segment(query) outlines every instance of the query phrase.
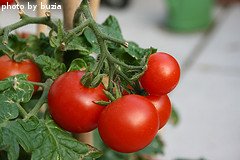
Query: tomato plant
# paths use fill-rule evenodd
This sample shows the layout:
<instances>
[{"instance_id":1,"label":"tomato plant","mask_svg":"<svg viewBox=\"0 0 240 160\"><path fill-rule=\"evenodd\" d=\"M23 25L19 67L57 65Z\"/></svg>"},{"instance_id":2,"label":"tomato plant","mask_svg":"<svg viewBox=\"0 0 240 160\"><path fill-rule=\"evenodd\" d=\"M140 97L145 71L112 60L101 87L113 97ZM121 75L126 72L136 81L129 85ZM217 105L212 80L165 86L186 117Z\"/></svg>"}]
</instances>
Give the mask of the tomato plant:
<instances>
[{"instance_id":1,"label":"tomato plant","mask_svg":"<svg viewBox=\"0 0 240 160\"><path fill-rule=\"evenodd\" d=\"M158 130L159 124L158 117L156 109L150 101L144 97L137 95L131 94L133 95L127 95L120 98L108 105L101 115L99 119L98 129L103 142L107 144L111 148L119 152L129 153L130 152L135 152L147 146L155 137Z\"/></svg>"},{"instance_id":2,"label":"tomato plant","mask_svg":"<svg viewBox=\"0 0 240 160\"><path fill-rule=\"evenodd\" d=\"M34 82L40 82L41 80L41 72L39 68L35 63L28 59L29 60L24 60L20 62L17 62L11 59L6 55L0 57L0 80L2 80L10 76L13 76L19 74L27 74L28 76L27 80ZM36 86L34 87L35 91L36 91L38 87Z\"/></svg>"},{"instance_id":3,"label":"tomato plant","mask_svg":"<svg viewBox=\"0 0 240 160\"><path fill-rule=\"evenodd\" d=\"M32 17L27 15L20 9L21 20L5 27L0 30L0 74L1 78L0 83L0 159L16 160L21 159L43 160L62 159L71 160L86 159L94 160L98 158L106 160L111 159L117 160L126 159L141 159L163 152L163 143L158 133L159 125L164 125L163 119L167 119L169 112L162 101L163 96L152 99L155 93L161 95L172 90L177 84L180 72L178 64L170 55L163 53L158 53L156 48L141 48L137 43L125 41L116 17L110 16L100 25L95 22L91 14L88 1L84 0L76 11L74 19L74 29L65 30L61 20L52 22L51 15L47 12L45 17ZM49 35L21 35L9 34L14 30L26 25L35 23L47 25L50 29ZM88 132L97 128L99 132L93 141L101 143L91 146L76 140L72 133L79 133ZM35 86L40 88L33 94ZM148 76L156 73L155 77ZM123 154L119 152L129 153L131 154ZM152 65L153 60L156 65ZM156 89L161 91L156 93ZM104 79L108 82L103 83Z\"/></svg>"},{"instance_id":4,"label":"tomato plant","mask_svg":"<svg viewBox=\"0 0 240 160\"><path fill-rule=\"evenodd\" d=\"M148 63L146 72L144 73L140 80L142 86L149 94L156 95L164 95L170 92L175 88L178 83L180 76L180 68L178 62L170 55L166 53L161 52L157 52L157 53L150 55Z\"/></svg>"},{"instance_id":5,"label":"tomato plant","mask_svg":"<svg viewBox=\"0 0 240 160\"><path fill-rule=\"evenodd\" d=\"M73 71L71 72L67 72L62 75L56 79L50 89L48 96L48 100L49 110L55 122L64 129L71 132L78 133L88 132L96 128L97 126L98 119L104 107L94 103L94 101L106 100L107 102L107 98L103 92L104 86L101 84L95 88L86 88L80 81L85 72L78 71Z\"/></svg>"},{"instance_id":6,"label":"tomato plant","mask_svg":"<svg viewBox=\"0 0 240 160\"><path fill-rule=\"evenodd\" d=\"M171 113L171 102L168 96L166 95L158 96L152 95L150 95L146 97L153 103L153 104L156 108L158 112L159 122L159 129L161 129L167 122L170 117Z\"/></svg>"}]
</instances>

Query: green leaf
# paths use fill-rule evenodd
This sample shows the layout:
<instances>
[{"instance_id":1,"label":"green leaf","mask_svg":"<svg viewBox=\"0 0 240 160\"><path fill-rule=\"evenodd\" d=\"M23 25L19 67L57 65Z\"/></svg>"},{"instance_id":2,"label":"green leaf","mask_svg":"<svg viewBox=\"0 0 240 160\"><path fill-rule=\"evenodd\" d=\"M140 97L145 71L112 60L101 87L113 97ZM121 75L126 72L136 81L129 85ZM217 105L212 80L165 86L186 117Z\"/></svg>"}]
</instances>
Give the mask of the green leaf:
<instances>
[{"instance_id":1,"label":"green leaf","mask_svg":"<svg viewBox=\"0 0 240 160\"><path fill-rule=\"evenodd\" d=\"M59 40L58 40L55 32L53 31L55 30L51 30L49 33L49 42L51 46L51 47L58 48L56 47L60 46L60 44Z\"/></svg>"},{"instance_id":2,"label":"green leaf","mask_svg":"<svg viewBox=\"0 0 240 160\"><path fill-rule=\"evenodd\" d=\"M39 65L43 72L46 77L49 77L55 79L60 75L64 73L66 70L65 64L63 63L58 62L56 59L48 57L48 56L41 55L35 58L35 62Z\"/></svg>"},{"instance_id":3,"label":"green leaf","mask_svg":"<svg viewBox=\"0 0 240 160\"><path fill-rule=\"evenodd\" d=\"M83 69L87 67L87 65L83 59L79 58L78 58L74 60L73 60L70 66L69 71L79 70Z\"/></svg>"},{"instance_id":4,"label":"green leaf","mask_svg":"<svg viewBox=\"0 0 240 160\"><path fill-rule=\"evenodd\" d=\"M9 35L8 39L8 43L7 45L12 49L16 52L14 53L21 53L26 50L27 46L26 40L21 38L20 38L16 35L10 34L12 35ZM1 43L0 44L0 50L7 50L6 46ZM0 39L0 42L2 42L2 36Z\"/></svg>"},{"instance_id":5,"label":"green leaf","mask_svg":"<svg viewBox=\"0 0 240 160\"><path fill-rule=\"evenodd\" d=\"M49 43L49 39L50 38L46 37L42 32L39 37L35 35L30 35L26 40L27 47L26 48L26 52L36 55L50 55L52 54L54 50Z\"/></svg>"},{"instance_id":6,"label":"green leaf","mask_svg":"<svg viewBox=\"0 0 240 160\"><path fill-rule=\"evenodd\" d=\"M84 31L84 35L86 39L91 46L91 52L96 53L100 53L100 48L95 35L91 29L90 28L86 28Z\"/></svg>"},{"instance_id":7,"label":"green leaf","mask_svg":"<svg viewBox=\"0 0 240 160\"><path fill-rule=\"evenodd\" d=\"M20 75L13 76L3 80L4 81L0 81L0 92L2 92L1 94L5 95L7 97L13 101L16 102L28 102L31 98L32 95L34 91L33 85L27 82L27 75L22 74L18 74ZM5 85L5 87L2 86Z\"/></svg>"},{"instance_id":8,"label":"green leaf","mask_svg":"<svg viewBox=\"0 0 240 160\"><path fill-rule=\"evenodd\" d=\"M64 160L66 159L77 160L86 156L88 156L90 149L87 145L80 142L73 138L70 133L68 133L64 131L58 127L56 125L51 119L47 119L46 121L41 120L39 124L37 129L31 135L31 139L38 138L40 143L34 143L32 155L32 159L36 160L40 160L44 159L45 160L60 159ZM91 148L91 153L97 153L99 152L95 149Z\"/></svg>"},{"instance_id":9,"label":"green leaf","mask_svg":"<svg viewBox=\"0 0 240 160\"><path fill-rule=\"evenodd\" d=\"M80 54L85 55L89 55L91 53L90 50L90 45L86 40L85 38L81 37L75 35L75 36L72 37L71 41L66 43L64 49L64 51L73 51L75 50L79 51Z\"/></svg>"},{"instance_id":10,"label":"green leaf","mask_svg":"<svg viewBox=\"0 0 240 160\"><path fill-rule=\"evenodd\" d=\"M151 143L150 145L149 145L145 148L136 153L138 155L153 155L151 156L158 154L164 154L164 144L160 136L158 134Z\"/></svg>"},{"instance_id":11,"label":"green leaf","mask_svg":"<svg viewBox=\"0 0 240 160\"><path fill-rule=\"evenodd\" d=\"M123 38L119 24L117 20L114 16L109 16L103 23L102 25L98 25L98 28L104 33L108 36L122 40L123 40ZM84 34L83 34L86 39L91 45L92 46L91 51L92 52L96 53L100 53L100 50L99 45L97 41L96 37L94 33L90 28L86 28L84 31ZM116 46L116 44L112 44L115 46Z\"/></svg>"},{"instance_id":12,"label":"green leaf","mask_svg":"<svg viewBox=\"0 0 240 160\"><path fill-rule=\"evenodd\" d=\"M176 126L179 122L180 118L178 113L174 106L172 106L172 108L171 115L169 121L172 125Z\"/></svg>"},{"instance_id":13,"label":"green leaf","mask_svg":"<svg viewBox=\"0 0 240 160\"><path fill-rule=\"evenodd\" d=\"M36 118L37 117L33 117L25 121L19 119L12 121L5 121L2 123L0 123L0 148L8 152L8 156L9 160L17 160L19 153L19 144L27 153L31 153L32 155L31 159L36 160L52 160L59 159L63 160L67 159L76 160L83 159L86 157L93 158L97 158L102 155L99 151L92 147L82 143L73 138L71 134L61 129L49 118L45 120Z\"/></svg>"},{"instance_id":14,"label":"green leaf","mask_svg":"<svg viewBox=\"0 0 240 160\"><path fill-rule=\"evenodd\" d=\"M9 120L17 118L19 114L17 104L11 100L11 99L6 96L2 94L0 96L0 123L3 123Z\"/></svg>"},{"instance_id":15,"label":"green leaf","mask_svg":"<svg viewBox=\"0 0 240 160\"><path fill-rule=\"evenodd\" d=\"M118 38L116 39L123 40L123 37L121 31L120 26L117 19L115 19L117 18L113 16L109 16L103 23L100 28L105 34L111 37Z\"/></svg>"},{"instance_id":16,"label":"green leaf","mask_svg":"<svg viewBox=\"0 0 240 160\"><path fill-rule=\"evenodd\" d=\"M159 154L163 154L164 144L159 135L157 135L151 143L145 148L144 149L137 152L132 153L128 154L125 154L114 151L105 145L101 139L98 132L96 130L94 133L94 145L98 148L104 153L103 156L98 159L99 160L117 160L130 159L134 159L138 157L142 157L147 155L148 156L153 156Z\"/></svg>"}]
</instances>

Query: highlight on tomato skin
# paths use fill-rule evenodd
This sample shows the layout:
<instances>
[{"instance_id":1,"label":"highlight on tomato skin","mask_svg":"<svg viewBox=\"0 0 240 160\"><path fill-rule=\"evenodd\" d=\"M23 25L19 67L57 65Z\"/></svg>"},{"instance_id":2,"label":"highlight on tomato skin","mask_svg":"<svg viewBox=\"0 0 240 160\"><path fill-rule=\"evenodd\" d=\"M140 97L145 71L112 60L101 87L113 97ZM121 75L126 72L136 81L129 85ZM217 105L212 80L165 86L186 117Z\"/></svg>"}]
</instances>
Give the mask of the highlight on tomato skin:
<instances>
[{"instance_id":1,"label":"highlight on tomato skin","mask_svg":"<svg viewBox=\"0 0 240 160\"><path fill-rule=\"evenodd\" d=\"M180 67L178 63L175 58L170 55L170 54L162 52L158 52L151 55L150 54L149 60L147 65L147 69L143 75L140 79L140 82L143 88L151 95L165 95L172 91L177 85L179 81L180 77Z\"/></svg>"},{"instance_id":2,"label":"highlight on tomato skin","mask_svg":"<svg viewBox=\"0 0 240 160\"><path fill-rule=\"evenodd\" d=\"M4 55L0 57L0 80L2 80L11 76L13 76L19 74L26 74L28 75L27 79L30 81L35 82L41 82L41 71L39 67L35 63L28 59L24 60L20 62L17 62L11 59L6 55ZM38 86L34 86L34 90L36 91L38 90Z\"/></svg>"},{"instance_id":3,"label":"highlight on tomato skin","mask_svg":"<svg viewBox=\"0 0 240 160\"><path fill-rule=\"evenodd\" d=\"M150 100L156 108L158 113L159 121L159 130L165 126L169 119L171 115L172 108L170 99L169 99L168 95L157 96L153 95L148 95L150 96L145 97Z\"/></svg>"},{"instance_id":4,"label":"highlight on tomato skin","mask_svg":"<svg viewBox=\"0 0 240 160\"><path fill-rule=\"evenodd\" d=\"M140 95L130 94L131 95L126 95L118 99L107 106L101 114L99 120L98 125L98 129L100 136L104 143L112 149L118 152L125 153L130 153L138 151L144 148L152 142L158 131L159 123L157 111L153 104L146 98Z\"/></svg>"},{"instance_id":5,"label":"highlight on tomato skin","mask_svg":"<svg viewBox=\"0 0 240 160\"><path fill-rule=\"evenodd\" d=\"M70 132L77 133L85 133L93 130L97 127L97 123L101 112L103 111L104 107L94 103L94 101L99 101L101 100L108 101L108 100L103 91L104 87L101 83L97 88L88 88L84 87L80 81L85 72L81 71L70 71L72 72L67 72L63 74L55 80L50 89L48 96L49 111L54 121L62 128Z\"/></svg>"}]
</instances>

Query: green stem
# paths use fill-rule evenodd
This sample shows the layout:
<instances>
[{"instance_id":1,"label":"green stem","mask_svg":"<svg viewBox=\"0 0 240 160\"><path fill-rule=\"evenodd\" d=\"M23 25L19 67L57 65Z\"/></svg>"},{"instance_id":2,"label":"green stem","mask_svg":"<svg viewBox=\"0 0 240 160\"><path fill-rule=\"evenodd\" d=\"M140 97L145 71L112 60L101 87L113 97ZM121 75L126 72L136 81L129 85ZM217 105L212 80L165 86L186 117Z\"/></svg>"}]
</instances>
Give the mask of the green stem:
<instances>
[{"instance_id":1,"label":"green stem","mask_svg":"<svg viewBox=\"0 0 240 160\"><path fill-rule=\"evenodd\" d=\"M110 67L109 68L109 75L108 86L107 91L108 89L111 93L113 90L113 80L115 71L115 67L111 67L115 65L110 62L108 63Z\"/></svg>"},{"instance_id":2,"label":"green stem","mask_svg":"<svg viewBox=\"0 0 240 160\"><path fill-rule=\"evenodd\" d=\"M51 20L50 16L42 17L32 17L25 15L23 15L21 20L15 23L5 27L1 29L0 30L0 36L4 35L3 43L6 44L7 44L8 34L12 31L16 29L24 26L30 24L44 24L48 26L53 29L53 30L57 32L57 25L53 22Z\"/></svg>"},{"instance_id":3,"label":"green stem","mask_svg":"<svg viewBox=\"0 0 240 160\"><path fill-rule=\"evenodd\" d=\"M127 42L123 40L117 39L113 37L111 37L107 35L103 34L102 38L105 40L107 40L118 44L122 45L127 48L128 48L128 42Z\"/></svg>"},{"instance_id":4,"label":"green stem","mask_svg":"<svg viewBox=\"0 0 240 160\"><path fill-rule=\"evenodd\" d=\"M18 103L17 102L17 106L19 110L20 114L23 118L27 117L28 114L27 113L23 107Z\"/></svg>"},{"instance_id":5,"label":"green stem","mask_svg":"<svg viewBox=\"0 0 240 160\"><path fill-rule=\"evenodd\" d=\"M88 20L85 21L78 26L71 30L69 30L67 35L64 41L68 42L72 37L72 36L76 34L77 36L78 33L83 31L91 22L92 21L88 19Z\"/></svg>"},{"instance_id":6,"label":"green stem","mask_svg":"<svg viewBox=\"0 0 240 160\"><path fill-rule=\"evenodd\" d=\"M23 59L27 59L34 60L34 55L28 52L24 53L16 54L13 56L13 60L17 62L19 62Z\"/></svg>"},{"instance_id":7,"label":"green stem","mask_svg":"<svg viewBox=\"0 0 240 160\"><path fill-rule=\"evenodd\" d=\"M46 84L45 83L37 82L30 81L26 81L26 82L31 84L34 85L42 87L44 89L45 86L46 88Z\"/></svg>"},{"instance_id":8,"label":"green stem","mask_svg":"<svg viewBox=\"0 0 240 160\"><path fill-rule=\"evenodd\" d=\"M138 90L138 88L136 88L136 87L132 81L121 71L120 72L117 68L116 71L119 75L120 76L127 81L128 84L132 87L133 87L134 90Z\"/></svg>"},{"instance_id":9,"label":"green stem","mask_svg":"<svg viewBox=\"0 0 240 160\"><path fill-rule=\"evenodd\" d=\"M28 114L24 119L24 120L28 119L33 116L37 114L44 103L46 103L48 94L50 87L53 82L53 80L49 79L48 78L44 84L43 88L44 90L40 98L35 106ZM38 84L41 85L43 84Z\"/></svg>"}]
</instances>

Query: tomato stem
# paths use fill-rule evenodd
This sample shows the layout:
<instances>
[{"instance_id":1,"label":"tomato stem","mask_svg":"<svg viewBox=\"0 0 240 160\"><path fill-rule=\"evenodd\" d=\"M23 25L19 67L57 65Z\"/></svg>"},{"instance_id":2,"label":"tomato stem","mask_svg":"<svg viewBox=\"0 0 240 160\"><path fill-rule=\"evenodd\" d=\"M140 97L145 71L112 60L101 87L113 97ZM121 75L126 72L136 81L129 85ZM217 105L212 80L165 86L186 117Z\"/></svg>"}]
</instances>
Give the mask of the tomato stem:
<instances>
[{"instance_id":1,"label":"tomato stem","mask_svg":"<svg viewBox=\"0 0 240 160\"><path fill-rule=\"evenodd\" d=\"M32 17L25 15L25 14L20 17L21 19L21 20L17 22L7 26L1 29L0 30L0 36L4 35L3 36L3 43L5 46L8 42L8 36L10 32L18 28L25 26L29 24L44 24L48 26L52 29L57 32L57 25L52 21L51 20L50 13L46 13L46 16L44 17Z\"/></svg>"},{"instance_id":2,"label":"tomato stem","mask_svg":"<svg viewBox=\"0 0 240 160\"><path fill-rule=\"evenodd\" d=\"M40 98L33 109L26 115L28 116L25 116L24 120L28 119L33 116L35 116L39 111L43 104L47 102L47 98L50 87L53 82L53 80L49 79L47 79L46 82L41 84L42 83L36 83L34 84L43 85L43 92Z\"/></svg>"},{"instance_id":3,"label":"tomato stem","mask_svg":"<svg viewBox=\"0 0 240 160\"><path fill-rule=\"evenodd\" d=\"M28 114L24 108L18 103L17 102L17 106L19 110L20 114L23 118L27 117Z\"/></svg>"}]
</instances>

